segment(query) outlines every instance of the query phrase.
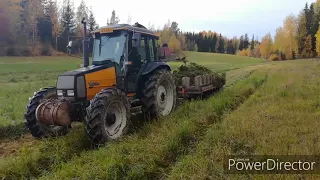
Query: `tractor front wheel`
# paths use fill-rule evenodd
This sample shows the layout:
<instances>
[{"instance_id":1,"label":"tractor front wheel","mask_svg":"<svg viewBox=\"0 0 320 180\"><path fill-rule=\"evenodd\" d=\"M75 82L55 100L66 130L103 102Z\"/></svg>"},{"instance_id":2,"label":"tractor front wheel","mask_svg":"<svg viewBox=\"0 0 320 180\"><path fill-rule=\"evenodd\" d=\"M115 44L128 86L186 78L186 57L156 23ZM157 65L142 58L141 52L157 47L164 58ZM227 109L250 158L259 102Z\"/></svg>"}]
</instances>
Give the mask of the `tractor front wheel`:
<instances>
[{"instance_id":1,"label":"tractor front wheel","mask_svg":"<svg viewBox=\"0 0 320 180\"><path fill-rule=\"evenodd\" d=\"M86 132L93 144L98 145L103 144L109 140L114 140L118 139L123 136L127 132L130 125L130 114L129 103L127 98L124 93L116 89L105 89L100 92L92 99L88 108L87 109L87 115L85 119L86 127Z\"/></svg>"},{"instance_id":2,"label":"tractor front wheel","mask_svg":"<svg viewBox=\"0 0 320 180\"><path fill-rule=\"evenodd\" d=\"M24 116L26 120L25 124L31 133L33 137L40 139L44 137L45 138L61 136L66 135L69 131L69 127L67 126L56 126L52 125L52 126L45 125L39 122L36 117L36 110L39 105L44 101L48 99L55 98L57 98L56 89L55 87L50 87L48 88L43 88L39 90L41 91L35 92L34 91L34 96L30 98L29 99L29 103L26 108L26 112Z\"/></svg>"}]
</instances>

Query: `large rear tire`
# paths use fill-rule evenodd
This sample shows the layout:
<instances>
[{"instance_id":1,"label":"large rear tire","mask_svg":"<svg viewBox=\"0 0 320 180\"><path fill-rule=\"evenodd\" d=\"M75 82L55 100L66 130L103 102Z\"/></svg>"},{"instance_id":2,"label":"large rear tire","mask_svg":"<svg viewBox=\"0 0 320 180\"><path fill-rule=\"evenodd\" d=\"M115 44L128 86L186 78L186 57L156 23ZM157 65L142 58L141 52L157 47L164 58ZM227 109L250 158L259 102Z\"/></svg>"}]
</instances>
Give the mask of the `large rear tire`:
<instances>
[{"instance_id":1,"label":"large rear tire","mask_svg":"<svg viewBox=\"0 0 320 180\"><path fill-rule=\"evenodd\" d=\"M120 138L127 133L129 126L131 125L130 120L130 106L127 98L124 93L119 90L115 89L105 89L100 92L91 100L90 104L87 109L87 115L85 119L86 127L86 132L93 144L97 145L101 145L105 143L109 140L115 140Z\"/></svg>"},{"instance_id":2,"label":"large rear tire","mask_svg":"<svg viewBox=\"0 0 320 180\"><path fill-rule=\"evenodd\" d=\"M53 98L57 98L56 89L55 87L50 87L46 88L43 88L39 90L41 91L35 92L34 91L34 96L30 98L29 103L26 108L26 112L24 116L26 120L25 123L27 127L32 135L34 137L39 139L44 138L54 137L66 135L69 131L69 127L67 126L51 126L45 125L37 121L36 114L36 110L40 103L41 103L45 100Z\"/></svg>"},{"instance_id":3,"label":"large rear tire","mask_svg":"<svg viewBox=\"0 0 320 180\"><path fill-rule=\"evenodd\" d=\"M161 70L156 71L150 76L148 78L144 85L144 87L142 91L142 98L144 113L146 113L148 118L154 118L165 117L171 114L174 110L176 106L176 87L174 79L172 75L169 71L165 69L161 69Z\"/></svg>"}]
</instances>

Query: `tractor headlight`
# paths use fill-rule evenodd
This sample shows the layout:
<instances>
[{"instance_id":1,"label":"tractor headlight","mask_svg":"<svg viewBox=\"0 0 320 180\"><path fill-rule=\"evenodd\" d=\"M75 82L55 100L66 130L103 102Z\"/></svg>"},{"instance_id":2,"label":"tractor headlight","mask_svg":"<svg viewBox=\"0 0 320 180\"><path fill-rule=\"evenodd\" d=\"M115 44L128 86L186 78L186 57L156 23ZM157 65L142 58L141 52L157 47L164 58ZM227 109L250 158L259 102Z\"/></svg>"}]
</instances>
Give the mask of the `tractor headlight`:
<instances>
[{"instance_id":1,"label":"tractor headlight","mask_svg":"<svg viewBox=\"0 0 320 180\"><path fill-rule=\"evenodd\" d=\"M74 90L67 90L67 96L74 96Z\"/></svg>"},{"instance_id":2,"label":"tractor headlight","mask_svg":"<svg viewBox=\"0 0 320 180\"><path fill-rule=\"evenodd\" d=\"M57 95L59 96L63 96L63 91L61 90L57 90Z\"/></svg>"}]
</instances>

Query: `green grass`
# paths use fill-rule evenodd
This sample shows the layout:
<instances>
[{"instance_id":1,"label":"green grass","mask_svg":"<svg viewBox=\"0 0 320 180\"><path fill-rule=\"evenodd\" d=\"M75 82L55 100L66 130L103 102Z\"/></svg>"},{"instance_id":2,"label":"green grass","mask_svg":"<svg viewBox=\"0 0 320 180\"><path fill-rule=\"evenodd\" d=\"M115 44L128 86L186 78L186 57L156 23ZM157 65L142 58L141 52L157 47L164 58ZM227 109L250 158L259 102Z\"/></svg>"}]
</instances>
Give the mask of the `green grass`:
<instances>
[{"instance_id":1,"label":"green grass","mask_svg":"<svg viewBox=\"0 0 320 180\"><path fill-rule=\"evenodd\" d=\"M78 162L78 156L83 157L80 161L83 162L94 153L98 156L108 156L109 152L113 154L114 158L109 158L110 163L105 165L106 168L116 168L115 176L123 171L122 166L126 169L130 167L117 159L123 160L123 154L119 154L118 150L123 147L132 152L128 159L125 159L125 163L135 165L135 163L140 162L140 164L129 168L128 176L135 177L156 177L161 176L161 171L167 171L171 163L194 147L197 141L201 136L202 132L200 128L210 124L221 118L224 113L236 107L233 103L240 105L243 99L242 96L247 97L255 87L251 84L242 91L237 89L243 87L239 85L234 87L234 94L228 94L230 91L223 92L215 99L207 100L206 103L212 102L219 102L219 104L206 107L204 103L200 101L190 102L185 105L168 119L162 121L150 122L135 134L127 137L122 141L112 143L102 150L86 152L90 146L87 137L84 135L82 126L75 128L72 133L65 137L41 142L33 147L22 147L17 154L3 158L0 163L0 177L5 177L8 179L22 179L35 177L39 177L44 175L55 176L54 172L65 166L71 165ZM15 137L21 135L27 131L21 123L23 122L23 115L29 97L33 95L33 92L43 87L55 85L55 81L58 75L68 70L75 69L81 63L80 59L65 57L23 57L25 58L0 57L0 84L4 87L0 89L0 133L3 138ZM229 56L223 56L216 54L211 54L191 53L187 52L190 61L205 65L207 64L212 69L219 72L243 67L248 69L238 72L230 73L230 86L248 77L254 70L259 68L259 66L248 66L258 64L262 61L259 59L248 59L243 57ZM198 120L196 114L185 112L192 112L194 108L203 110L197 114L203 119ZM177 68L182 63L170 63L173 69ZM147 159L144 158L145 154L139 154L145 149L149 149L150 153L146 153ZM205 112L209 112L213 108L218 108L216 112L210 112L208 118ZM86 177L98 175L93 173L99 173L93 171L90 175L80 175ZM154 149L154 144L159 144L160 147ZM101 163L104 162L104 158L100 157ZM71 170L70 176L75 172ZM126 153L121 150L120 153ZM78 170L76 166L74 170ZM229 96L229 98L223 98Z\"/></svg>"},{"instance_id":2,"label":"green grass","mask_svg":"<svg viewBox=\"0 0 320 180\"><path fill-rule=\"evenodd\" d=\"M82 59L71 57L60 56L58 57L0 57L0 85L2 86L0 89L0 127L6 125L17 125L24 121L23 116L29 97L33 95L33 93L43 87L51 86L55 86L56 80L59 75L66 71L78 68L78 65L82 63ZM190 52L185 52L190 61L205 65L207 64L212 69L218 71L224 71L227 69L232 69L256 64L261 62L261 60L252 58L214 54L206 54ZM173 69L181 65L183 63L170 63Z\"/></svg>"},{"instance_id":3,"label":"green grass","mask_svg":"<svg viewBox=\"0 0 320 180\"><path fill-rule=\"evenodd\" d=\"M319 101L320 69L320 61L302 60L301 61L283 62L278 63L270 69L267 82L246 102L236 111L226 116L222 122L209 127L203 140L199 142L195 152L182 158L173 166L168 179L204 179L208 178L219 179L223 178L240 179L289 179L298 178L303 179L307 177L317 179L319 176L297 175L229 175L224 174L223 167L224 155L320 155L320 149L319 142L320 134L318 130L319 125L319 114L320 110Z\"/></svg>"},{"instance_id":4,"label":"green grass","mask_svg":"<svg viewBox=\"0 0 320 180\"><path fill-rule=\"evenodd\" d=\"M43 179L77 178L88 179L94 178L105 179L158 179L163 177L168 171L177 158L193 151L193 148L200 139L204 129L209 125L219 122L224 114L229 112L236 108L258 88L265 81L265 72L260 72L254 77L239 83L233 87L224 91L205 101L195 101L184 104L175 114L168 118L162 119L160 121L150 124L143 128L142 132L133 135L125 139L121 142L115 143L111 143L98 151L88 153L86 152L67 163L63 164L62 167L53 173L43 177ZM83 173L77 173L81 169ZM97 170L96 167L102 167ZM196 111L192 110L199 109Z\"/></svg>"},{"instance_id":5,"label":"green grass","mask_svg":"<svg viewBox=\"0 0 320 180\"><path fill-rule=\"evenodd\" d=\"M14 156L11 156L1 159L0 164L0 177L5 177L8 179L29 179L32 177L36 177L59 166L63 162L65 162L69 160L73 157L78 155L82 152L90 148L90 143L83 130L83 127L80 125L75 127L71 133L64 137L58 139L44 140L34 147L22 147L19 151L18 155Z\"/></svg>"},{"instance_id":6,"label":"green grass","mask_svg":"<svg viewBox=\"0 0 320 180\"><path fill-rule=\"evenodd\" d=\"M39 176L39 171L48 171L57 170L57 172L44 177L44 179L55 179L81 177L86 179L97 178L105 179L106 178L126 177L137 179L152 179L161 177L175 159L191 151L193 146L201 136L202 130L210 124L215 123L220 121L223 114L230 112L238 106L256 90L264 82L266 75L266 71L256 72L255 77L240 82L231 88L221 92L215 96L205 101L195 101L184 104L177 112L170 117L154 122L150 123L143 127L141 131L125 138L122 141L111 143L97 151L93 151L83 152L80 157L71 155L69 151L75 151L73 146L67 143L68 146L61 147L60 142L72 142L71 138L66 137L55 144L50 143L49 152L39 150L13 158L8 158L3 161L2 172L0 171L5 176L11 178L30 178ZM54 160L56 162L54 166L44 167L44 162L50 162ZM192 112L193 109L201 109L196 112ZM78 155L82 149L76 149ZM40 170L35 171L34 167L39 167ZM78 137L75 141L82 141ZM33 163L33 167L28 165ZM20 159L24 160L22 164ZM19 161L15 161L18 157Z\"/></svg>"},{"instance_id":7,"label":"green grass","mask_svg":"<svg viewBox=\"0 0 320 180\"><path fill-rule=\"evenodd\" d=\"M32 147L22 147L17 154L2 158L0 162L0 178L13 179L156 179L304 179L319 179L319 176L303 175L229 175L224 173L223 168L224 155L320 155L319 141L320 135L318 128L320 124L319 118L320 112L320 60L305 60L265 63L258 59L224 55L199 53L187 53L190 60L206 66L216 71L227 71L227 85L222 91L205 100L188 102L179 107L176 112L166 118L147 122L135 132L124 137L120 140L111 142L96 150L91 149L88 139L84 133L82 125L75 127L69 135L56 139L41 141ZM31 78L25 81L18 75L24 73L23 68L16 74L12 71L0 78L4 86L0 90L0 97L4 97L0 109L0 122L4 125L19 125L28 98L33 92L41 87L54 84L56 76L66 68L74 69L80 60L70 59L65 67L63 58L59 56L55 62L46 62L36 58L32 58L36 65L49 68L44 71L27 67L25 73ZM4 64L11 60L12 64L20 64L24 60L5 58L0 60ZM8 132L16 133L13 128L9 128ZM40 79L47 74L47 80ZM178 67L178 63L173 63L174 68ZM8 77L16 79L9 81ZM55 65L60 67L46 67Z\"/></svg>"}]
</instances>

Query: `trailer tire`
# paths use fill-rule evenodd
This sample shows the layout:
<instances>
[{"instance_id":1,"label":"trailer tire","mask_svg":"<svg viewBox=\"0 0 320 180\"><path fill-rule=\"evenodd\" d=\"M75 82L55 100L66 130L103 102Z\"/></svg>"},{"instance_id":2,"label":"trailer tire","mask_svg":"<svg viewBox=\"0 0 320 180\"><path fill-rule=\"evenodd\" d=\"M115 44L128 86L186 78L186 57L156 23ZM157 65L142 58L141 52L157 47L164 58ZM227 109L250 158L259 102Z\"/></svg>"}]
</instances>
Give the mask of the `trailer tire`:
<instances>
[{"instance_id":1,"label":"trailer tire","mask_svg":"<svg viewBox=\"0 0 320 180\"><path fill-rule=\"evenodd\" d=\"M120 90L108 88L101 91L90 101L90 104L87 108L87 115L85 119L86 131L89 138L94 145L102 145L109 140L115 140L121 138L128 130L131 125L130 120L130 105L126 96Z\"/></svg>"},{"instance_id":2,"label":"trailer tire","mask_svg":"<svg viewBox=\"0 0 320 180\"><path fill-rule=\"evenodd\" d=\"M142 90L142 98L141 98L143 105L143 110L145 114L146 114L148 118L156 118L165 117L171 114L175 110L176 104L176 97L177 95L175 81L172 74L166 69L161 69L153 72L147 79Z\"/></svg>"},{"instance_id":3,"label":"trailer tire","mask_svg":"<svg viewBox=\"0 0 320 180\"><path fill-rule=\"evenodd\" d=\"M34 96L30 98L29 103L26 107L26 112L24 115L26 121L25 122L26 127L28 128L33 137L39 139L52 137L56 137L66 135L69 131L69 127L67 126L49 126L42 124L41 123L37 121L35 112L39 104L44 100L57 97L56 92L56 88L54 87L49 87L47 88L41 88L38 92L34 92Z\"/></svg>"}]
</instances>

